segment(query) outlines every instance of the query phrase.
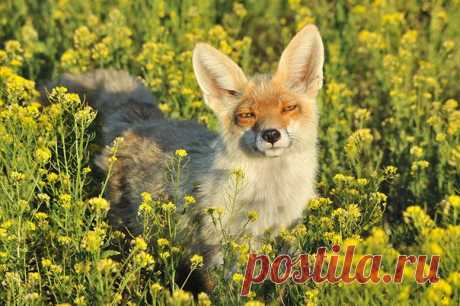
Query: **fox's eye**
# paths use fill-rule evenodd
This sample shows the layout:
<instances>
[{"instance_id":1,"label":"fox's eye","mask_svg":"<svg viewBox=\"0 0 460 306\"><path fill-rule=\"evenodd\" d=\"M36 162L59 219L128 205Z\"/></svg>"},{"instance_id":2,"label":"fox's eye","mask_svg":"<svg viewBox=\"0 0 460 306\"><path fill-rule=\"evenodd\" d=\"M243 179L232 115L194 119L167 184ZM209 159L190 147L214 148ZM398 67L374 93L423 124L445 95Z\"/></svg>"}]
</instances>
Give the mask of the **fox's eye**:
<instances>
[{"instance_id":1,"label":"fox's eye","mask_svg":"<svg viewBox=\"0 0 460 306\"><path fill-rule=\"evenodd\" d=\"M237 115L239 118L246 119L250 119L255 117L255 114L251 112L247 112L245 113L240 113Z\"/></svg>"},{"instance_id":2,"label":"fox's eye","mask_svg":"<svg viewBox=\"0 0 460 306\"><path fill-rule=\"evenodd\" d=\"M226 90L228 94L232 96L237 97L241 95L240 93L234 90Z\"/></svg>"},{"instance_id":3,"label":"fox's eye","mask_svg":"<svg viewBox=\"0 0 460 306\"><path fill-rule=\"evenodd\" d=\"M297 107L297 105L289 105L285 107L282 109L282 112L289 112L295 110Z\"/></svg>"}]
</instances>

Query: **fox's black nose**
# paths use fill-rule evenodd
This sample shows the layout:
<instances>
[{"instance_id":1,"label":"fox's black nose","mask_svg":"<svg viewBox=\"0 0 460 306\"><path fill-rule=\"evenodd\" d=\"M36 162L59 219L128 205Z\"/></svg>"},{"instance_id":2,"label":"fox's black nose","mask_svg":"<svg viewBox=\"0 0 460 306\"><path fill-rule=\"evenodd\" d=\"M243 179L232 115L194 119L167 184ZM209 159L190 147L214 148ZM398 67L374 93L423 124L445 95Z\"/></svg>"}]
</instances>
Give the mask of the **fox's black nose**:
<instances>
[{"instance_id":1,"label":"fox's black nose","mask_svg":"<svg viewBox=\"0 0 460 306\"><path fill-rule=\"evenodd\" d=\"M281 133L276 129L267 129L262 132L262 138L266 141L272 144L273 144L279 140L281 136Z\"/></svg>"}]
</instances>

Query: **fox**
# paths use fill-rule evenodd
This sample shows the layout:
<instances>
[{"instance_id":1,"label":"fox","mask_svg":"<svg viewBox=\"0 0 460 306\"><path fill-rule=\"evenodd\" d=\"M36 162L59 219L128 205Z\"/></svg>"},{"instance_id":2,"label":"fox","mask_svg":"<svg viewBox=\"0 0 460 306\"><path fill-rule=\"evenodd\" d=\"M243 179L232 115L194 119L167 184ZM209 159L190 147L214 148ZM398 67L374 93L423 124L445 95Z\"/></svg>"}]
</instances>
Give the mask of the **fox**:
<instances>
[{"instance_id":1,"label":"fox","mask_svg":"<svg viewBox=\"0 0 460 306\"><path fill-rule=\"evenodd\" d=\"M130 75L125 71L101 70L80 74L65 74L50 86L62 85L79 94L97 110L102 144L109 146L116 137L124 138L117 152L117 160L113 165L105 196L110 202L109 220L114 228L127 229L133 235L142 234L142 223L138 213L142 192L171 195L174 187L164 174L168 169L168 162L177 149L184 149L188 153L180 184L180 196L193 195L197 200L193 211L178 218L188 236L184 240L189 254L201 254L204 258L204 270L223 262L219 247L223 236L204 211L208 208L223 208L222 225L226 232L236 235L244 225L245 232L258 239L268 231L276 233L300 220L309 200L316 197L315 182L318 169L317 144L319 119L317 97L323 83L324 48L318 28L314 25L307 25L295 35L282 53L275 73L247 77L241 68L229 57L206 43L197 43L193 50L192 61L194 73L205 102L217 118L219 125L218 133L211 132L206 126L190 120L174 120L166 118L155 104L155 98L141 80ZM240 170L245 181L233 205L238 209L229 209L228 196L231 186L229 179L236 169ZM96 164L104 171L108 170L110 151L107 147L96 159ZM247 211L255 211L259 217L247 225Z\"/></svg>"}]
</instances>

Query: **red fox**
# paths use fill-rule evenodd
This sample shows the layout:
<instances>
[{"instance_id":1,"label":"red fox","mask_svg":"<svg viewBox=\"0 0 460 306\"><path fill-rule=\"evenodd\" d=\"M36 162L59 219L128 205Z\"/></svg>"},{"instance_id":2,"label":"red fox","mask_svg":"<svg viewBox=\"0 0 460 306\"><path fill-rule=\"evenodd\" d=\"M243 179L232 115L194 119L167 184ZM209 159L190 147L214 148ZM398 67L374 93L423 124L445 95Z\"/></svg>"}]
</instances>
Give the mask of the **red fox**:
<instances>
[{"instance_id":1,"label":"red fox","mask_svg":"<svg viewBox=\"0 0 460 306\"><path fill-rule=\"evenodd\" d=\"M220 123L220 132L218 136L196 122L165 119L154 103L154 98L141 82L121 71L102 70L80 75L65 75L57 83L85 96L86 100L99 111L103 144L110 144L115 137L122 136L124 140L119 150L109 183L107 196L111 203L110 220L115 227L125 227L135 235L141 233L141 223L137 212L141 199L141 193L168 194L172 189L164 174L171 155L179 148L187 150L189 161L186 166L180 191L182 195L193 194L197 199L196 214L185 216L185 222L195 229L187 242L191 253L200 253L205 256L205 266L211 266L221 261L218 249L221 237L208 216L202 213L205 208L216 207L223 208L223 225L228 233L237 233L247 221L247 211L256 211L259 219L247 225L246 231L257 238L267 230L275 231L288 226L300 218L309 200L315 196L315 177L317 169L317 132L318 118L316 97L322 85L323 77L324 48L318 29L310 24L297 33L282 54L276 71L273 76L264 75L248 78L239 66L228 57L207 44L198 43L193 52L193 68L206 103L214 112ZM235 205L238 209L230 211L228 205L229 177L236 168L244 175L244 185L239 192ZM106 170L108 152L98 158L98 164Z\"/></svg>"}]
</instances>

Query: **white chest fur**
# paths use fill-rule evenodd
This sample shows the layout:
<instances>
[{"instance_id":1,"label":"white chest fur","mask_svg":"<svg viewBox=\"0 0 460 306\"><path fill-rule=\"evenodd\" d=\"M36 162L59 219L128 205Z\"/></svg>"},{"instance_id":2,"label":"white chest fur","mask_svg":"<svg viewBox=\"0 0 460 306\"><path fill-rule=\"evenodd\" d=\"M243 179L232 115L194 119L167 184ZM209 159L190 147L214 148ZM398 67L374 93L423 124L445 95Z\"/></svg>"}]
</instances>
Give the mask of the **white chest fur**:
<instances>
[{"instance_id":1,"label":"white chest fur","mask_svg":"<svg viewBox=\"0 0 460 306\"><path fill-rule=\"evenodd\" d=\"M204 179L202 204L206 207L224 207L223 224L227 232L237 233L247 221L247 212L252 211L257 212L258 216L257 220L248 224L246 229L255 236L259 236L269 229L279 230L288 226L301 217L302 213L309 199L315 196L314 187L316 167L316 148L299 153L293 153L281 158L256 159L232 158L221 156L216 158L213 171ZM240 169L243 174L243 178L238 178L229 173L236 169ZM239 185L235 182L240 179Z\"/></svg>"}]
</instances>

